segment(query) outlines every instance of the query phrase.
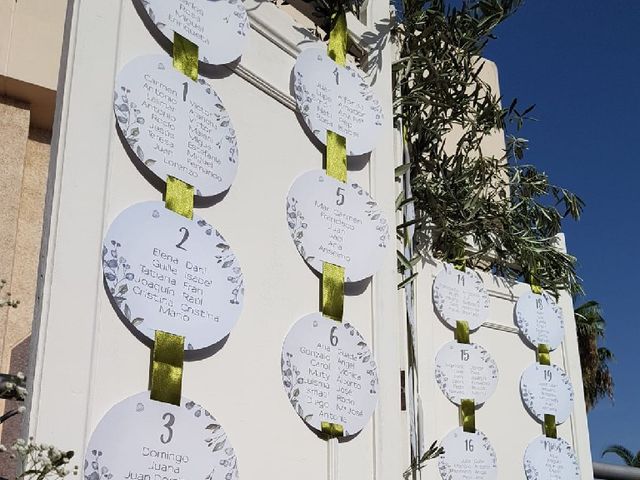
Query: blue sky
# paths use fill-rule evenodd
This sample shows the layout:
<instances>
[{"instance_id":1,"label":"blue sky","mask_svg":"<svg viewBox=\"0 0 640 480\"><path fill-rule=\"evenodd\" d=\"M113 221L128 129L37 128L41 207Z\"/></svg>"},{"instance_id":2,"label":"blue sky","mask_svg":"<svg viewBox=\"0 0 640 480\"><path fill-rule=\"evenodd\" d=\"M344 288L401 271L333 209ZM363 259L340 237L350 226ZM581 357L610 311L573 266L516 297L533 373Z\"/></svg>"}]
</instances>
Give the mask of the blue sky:
<instances>
[{"instance_id":1,"label":"blue sky","mask_svg":"<svg viewBox=\"0 0 640 480\"><path fill-rule=\"evenodd\" d=\"M640 278L635 278L640 272L638 259L640 194L640 161L638 151L640 107L640 3L636 0L572 1L529 0L519 11L496 30L499 37L486 48L485 56L498 64L501 88L505 105L515 96L521 105L537 104L533 114L540 121L527 124L522 135L531 141L526 159L548 173L554 182L579 194L587 204L583 218L577 223L568 220L564 229L569 251L577 257L587 297L601 303L607 323L607 345L617 356L612 368L616 384L615 403L604 400L588 415L593 459L602 462L601 453L608 444L619 443L634 451L640 450L640 418L637 413L640 402ZM603 460L617 463L615 457L609 454Z\"/></svg>"}]
</instances>

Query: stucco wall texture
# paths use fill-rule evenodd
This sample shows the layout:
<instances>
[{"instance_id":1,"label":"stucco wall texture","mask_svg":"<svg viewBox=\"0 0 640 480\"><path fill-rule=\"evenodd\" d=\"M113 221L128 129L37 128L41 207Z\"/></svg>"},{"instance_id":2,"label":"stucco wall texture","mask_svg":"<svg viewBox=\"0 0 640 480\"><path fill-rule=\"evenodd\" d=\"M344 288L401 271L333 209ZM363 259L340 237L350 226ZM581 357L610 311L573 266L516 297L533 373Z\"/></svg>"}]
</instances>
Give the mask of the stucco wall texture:
<instances>
[{"instance_id":1,"label":"stucco wall texture","mask_svg":"<svg viewBox=\"0 0 640 480\"><path fill-rule=\"evenodd\" d=\"M13 299L20 300L19 308L4 308L0 310L0 373L14 373L27 370L29 336L31 332L42 230L44 201L50 153L51 132L30 128L30 111L28 105L0 97L0 173L0 190L4 203L0 211L0 278L7 281L6 291L11 291ZM21 418L16 417L3 425L1 443L10 445L18 436ZM5 455L0 461L0 475L9 476L12 465L6 464ZM5 402L1 401L0 411L5 411Z\"/></svg>"}]
</instances>

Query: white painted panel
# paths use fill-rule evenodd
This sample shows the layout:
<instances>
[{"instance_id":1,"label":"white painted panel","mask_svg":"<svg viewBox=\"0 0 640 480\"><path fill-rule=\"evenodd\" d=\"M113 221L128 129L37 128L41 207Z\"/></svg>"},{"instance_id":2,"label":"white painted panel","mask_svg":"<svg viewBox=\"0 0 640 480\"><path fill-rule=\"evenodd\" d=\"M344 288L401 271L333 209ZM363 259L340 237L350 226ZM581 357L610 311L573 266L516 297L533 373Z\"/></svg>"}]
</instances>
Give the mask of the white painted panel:
<instances>
[{"instance_id":1,"label":"white painted panel","mask_svg":"<svg viewBox=\"0 0 640 480\"><path fill-rule=\"evenodd\" d=\"M245 55L233 75L223 68L211 82L233 120L239 144L239 172L229 193L217 204L196 212L223 233L242 264L246 289L243 312L224 347L210 358L185 363L183 394L207 407L223 425L237 452L241 478L327 479L327 443L317 438L292 411L281 383L280 352L285 333L297 319L319 308L319 279L301 260L289 235L285 217L285 196L294 178L306 170L322 167L322 152L310 141L290 106L289 78L298 44L306 38L287 15L268 2L246 3L256 27L251 30ZM59 134L56 173L40 323L37 329L37 355L29 429L38 439L75 450L80 458L91 433L104 413L115 403L148 387L149 349L133 337L116 316L103 290L100 260L101 239L111 222L127 206L141 201L161 199L161 195L134 168L116 134L111 103L114 78L121 67L136 56L162 51L140 20L129 0L112 1L84 0L73 5ZM339 445L338 478L394 478L405 467L407 455L400 440L405 436L399 399L400 322L396 303L383 300L394 297L396 280L394 255L391 248L378 275L358 294L345 298L345 320L352 321L367 339L379 364L380 400L374 418L354 440ZM394 216L394 200L392 128L389 123L371 160L349 173L349 179L362 184L378 199L388 219ZM389 62L385 62L374 87L382 101L385 117L391 118ZM262 91L245 78L261 83Z\"/></svg>"}]
</instances>

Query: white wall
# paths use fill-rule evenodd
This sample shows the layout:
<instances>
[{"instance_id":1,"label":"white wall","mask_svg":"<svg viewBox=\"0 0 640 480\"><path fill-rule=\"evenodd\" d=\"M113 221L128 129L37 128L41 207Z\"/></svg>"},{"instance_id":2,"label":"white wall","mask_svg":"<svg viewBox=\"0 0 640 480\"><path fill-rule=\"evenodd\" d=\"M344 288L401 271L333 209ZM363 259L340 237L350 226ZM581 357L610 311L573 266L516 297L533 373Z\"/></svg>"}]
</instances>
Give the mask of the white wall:
<instances>
[{"instance_id":1,"label":"white wall","mask_svg":"<svg viewBox=\"0 0 640 480\"><path fill-rule=\"evenodd\" d=\"M291 18L270 3L245 2L255 24L239 72L211 82L223 101L236 127L240 153L239 173L228 195L217 205L196 212L223 232L243 265L246 290L244 310L225 347L212 357L185 365L183 394L203 404L221 421L237 451L241 478L321 479L327 477L327 444L312 434L291 409L281 384L280 355L282 340L294 321L318 308L319 281L300 258L290 238L285 218L285 198L292 180L307 169L322 168L322 153L309 141L289 104L289 75L304 35L294 28ZM113 404L148 387L149 350L128 332L110 306L102 286L100 251L103 234L117 214L132 203L162 198L133 167L116 135L112 105L114 75L134 56L162 51L137 16L130 0L82 0L74 4L59 130L56 171L41 317L37 332L37 357L29 432L44 441L77 451L79 460L91 433L102 416ZM409 460L403 450L404 426L399 406L399 315L396 303L384 301L386 292L395 292L395 257L390 249L383 268L363 294L346 298L344 315L369 339L379 366L380 402L374 419L357 438L340 446L339 478L395 478ZM367 186L392 219L394 197L392 130L390 121L378 148L364 168L349 173L349 178ZM389 61L378 75L376 87L382 99L387 120L391 118ZM256 79L283 101L277 101L244 78ZM370 19L377 19L375 1L370 7Z\"/></svg>"}]
</instances>

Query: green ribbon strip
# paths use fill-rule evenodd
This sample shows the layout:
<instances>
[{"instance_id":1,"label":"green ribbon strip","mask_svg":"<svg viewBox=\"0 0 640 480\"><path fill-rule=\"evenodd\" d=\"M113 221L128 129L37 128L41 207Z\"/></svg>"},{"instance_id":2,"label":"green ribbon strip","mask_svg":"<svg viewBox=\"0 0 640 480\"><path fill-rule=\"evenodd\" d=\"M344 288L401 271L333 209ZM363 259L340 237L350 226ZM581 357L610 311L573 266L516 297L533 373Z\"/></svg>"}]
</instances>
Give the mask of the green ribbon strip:
<instances>
[{"instance_id":1,"label":"green ribbon strip","mask_svg":"<svg viewBox=\"0 0 640 480\"><path fill-rule=\"evenodd\" d=\"M198 77L198 46L174 31L173 52L173 66L182 73L193 80L196 81Z\"/></svg>"},{"instance_id":2,"label":"green ribbon strip","mask_svg":"<svg viewBox=\"0 0 640 480\"><path fill-rule=\"evenodd\" d=\"M544 365L551 365L550 353L550 349L548 345L544 344L539 344L537 348L537 352L538 360L539 364Z\"/></svg>"},{"instance_id":3,"label":"green ribbon strip","mask_svg":"<svg viewBox=\"0 0 640 480\"><path fill-rule=\"evenodd\" d=\"M326 169L327 175L336 179L344 183L347 181L347 166L346 143L346 138L332 131L327 130Z\"/></svg>"},{"instance_id":4,"label":"green ribbon strip","mask_svg":"<svg viewBox=\"0 0 640 480\"><path fill-rule=\"evenodd\" d=\"M346 59L348 36L346 16L344 11L340 10L332 15L332 28L329 36L328 53L329 57L339 65L344 66L346 63Z\"/></svg>"},{"instance_id":5,"label":"green ribbon strip","mask_svg":"<svg viewBox=\"0 0 640 480\"><path fill-rule=\"evenodd\" d=\"M475 401L472 399L462 399L459 410L461 422L465 432L475 433Z\"/></svg>"},{"instance_id":6,"label":"green ribbon strip","mask_svg":"<svg viewBox=\"0 0 640 480\"><path fill-rule=\"evenodd\" d=\"M165 207L189 219L193 219L194 191L194 187L172 176L167 176L165 199Z\"/></svg>"},{"instance_id":7,"label":"green ribbon strip","mask_svg":"<svg viewBox=\"0 0 640 480\"><path fill-rule=\"evenodd\" d=\"M322 276L322 314L338 322L342 322L344 303L344 267L338 266L324 261Z\"/></svg>"},{"instance_id":8,"label":"green ribbon strip","mask_svg":"<svg viewBox=\"0 0 640 480\"><path fill-rule=\"evenodd\" d=\"M465 250L461 248L452 263L455 269L464 272L466 269L466 259Z\"/></svg>"},{"instance_id":9,"label":"green ribbon strip","mask_svg":"<svg viewBox=\"0 0 640 480\"><path fill-rule=\"evenodd\" d=\"M153 356L151 376L151 399L180 406L183 370L184 348L184 337L157 330L155 334L155 342L153 348Z\"/></svg>"},{"instance_id":10,"label":"green ribbon strip","mask_svg":"<svg viewBox=\"0 0 640 480\"><path fill-rule=\"evenodd\" d=\"M544 416L544 432L546 437L553 438L557 438L557 432L556 419L554 415L546 414Z\"/></svg>"},{"instance_id":11,"label":"green ribbon strip","mask_svg":"<svg viewBox=\"0 0 640 480\"><path fill-rule=\"evenodd\" d=\"M336 321L342 321L344 306L344 268L324 261L322 276L322 314ZM326 170L327 174L343 183L347 181L347 169L346 138L334 132L327 131ZM347 38L346 17L343 12L338 15L330 34L328 53L333 60L340 65L344 65L346 61Z\"/></svg>"},{"instance_id":12,"label":"green ribbon strip","mask_svg":"<svg viewBox=\"0 0 640 480\"><path fill-rule=\"evenodd\" d=\"M321 424L321 428L322 432L326 434L331 438L344 437L344 429L342 425L323 421Z\"/></svg>"},{"instance_id":13,"label":"green ribbon strip","mask_svg":"<svg viewBox=\"0 0 640 480\"><path fill-rule=\"evenodd\" d=\"M527 276L528 282L530 285L531 291L536 294L540 295L544 292L542 288L535 279L535 274L536 270L534 267L528 274Z\"/></svg>"},{"instance_id":14,"label":"green ribbon strip","mask_svg":"<svg viewBox=\"0 0 640 480\"><path fill-rule=\"evenodd\" d=\"M469 344L470 340L469 325L467 321L456 321L455 338L458 343Z\"/></svg>"}]
</instances>

